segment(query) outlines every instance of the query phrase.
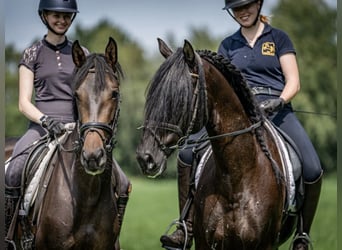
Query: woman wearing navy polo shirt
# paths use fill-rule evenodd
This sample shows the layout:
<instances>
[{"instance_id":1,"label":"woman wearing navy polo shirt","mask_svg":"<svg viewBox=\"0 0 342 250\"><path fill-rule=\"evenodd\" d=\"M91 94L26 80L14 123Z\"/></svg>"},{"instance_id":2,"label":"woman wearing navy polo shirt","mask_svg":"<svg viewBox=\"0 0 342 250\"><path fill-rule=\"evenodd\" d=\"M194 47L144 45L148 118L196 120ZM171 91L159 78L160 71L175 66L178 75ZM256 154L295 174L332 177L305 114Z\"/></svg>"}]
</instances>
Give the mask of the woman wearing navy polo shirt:
<instances>
[{"instance_id":1,"label":"woman wearing navy polo shirt","mask_svg":"<svg viewBox=\"0 0 342 250\"><path fill-rule=\"evenodd\" d=\"M285 131L296 144L302 154L303 164L303 173L305 184L305 196L302 211L303 216L302 227L299 222L293 246L293 250L307 250L310 243L309 233L316 210L319 198L323 173L318 156L307 134L293 112L290 102L299 91L300 87L299 75L294 47L286 33L270 26L266 17L260 14L264 0L225 0L225 9L241 27L237 32L223 40L219 46L218 53L228 58L242 73L263 109L275 125ZM184 207L187 199L187 188L189 184L193 158L192 147L179 151L177 162L178 176L178 194L180 213ZM185 233L182 226L178 226L176 230L170 235L162 235L160 240L165 248L183 249L184 244L188 250L192 244L193 233L192 228L193 221L191 208L189 208L187 217L185 219L189 241L185 242ZM190 136L191 139L197 138L206 133L205 127L199 132Z\"/></svg>"},{"instance_id":2,"label":"woman wearing navy polo shirt","mask_svg":"<svg viewBox=\"0 0 342 250\"><path fill-rule=\"evenodd\" d=\"M218 53L230 59L233 64L241 71L256 98L260 103L260 107L268 114L273 123L287 133L296 144L301 153L303 161L303 174L305 185L305 193L304 204L302 209L303 219L303 230L298 224L296 235L298 239L294 241L293 249L308 249L310 228L313 221L319 199L323 172L321 167L319 158L311 142L304 129L294 114L290 101L296 96L300 89L300 83L295 50L292 43L287 34L280 30L274 28L269 25L265 16L259 14L263 4L263 0L226 0L224 8L241 26L237 32L223 40L219 47Z\"/></svg>"}]
</instances>

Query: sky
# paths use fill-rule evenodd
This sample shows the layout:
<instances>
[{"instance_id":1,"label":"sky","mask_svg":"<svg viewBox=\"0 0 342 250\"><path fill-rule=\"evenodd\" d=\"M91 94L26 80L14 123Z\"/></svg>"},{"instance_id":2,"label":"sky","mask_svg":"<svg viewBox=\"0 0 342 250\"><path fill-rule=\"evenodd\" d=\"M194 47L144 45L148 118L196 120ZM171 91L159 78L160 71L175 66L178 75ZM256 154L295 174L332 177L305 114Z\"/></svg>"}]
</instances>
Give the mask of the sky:
<instances>
[{"instance_id":1,"label":"sky","mask_svg":"<svg viewBox=\"0 0 342 250\"><path fill-rule=\"evenodd\" d=\"M224 5L224 0L147 0L143 1L133 0L78 0L79 13L75 19L75 23L79 23L82 27L91 27L96 24L101 20L105 18L114 24L119 26L123 29L134 39L141 41L142 46L148 53L157 50L157 37L166 39L167 34L174 34L177 42L181 44L183 40L188 38L189 31L190 27L205 27L210 31L212 35L225 37L230 34L239 27L226 12L221 9ZM34 39L42 37L46 32L46 28L41 22L37 12L39 0L6 0L5 5L5 40L6 44L13 43L20 51L29 46ZM264 7L264 14L278 1L276 0L268 0ZM75 26L74 24L67 33L71 34Z\"/></svg>"},{"instance_id":2,"label":"sky","mask_svg":"<svg viewBox=\"0 0 342 250\"><path fill-rule=\"evenodd\" d=\"M222 38L234 32L238 27L237 23L229 16L227 12L222 10L225 0L147 0L143 1L133 0L78 0L79 13L75 19L75 23L79 23L83 28L92 27L98 23L101 19L106 19L125 30L133 39L139 41L147 53L151 53L157 50L157 36L165 40L168 34L175 34L176 41L181 45L184 39L188 39L189 31L191 27L205 27L215 36L222 36ZM30 45L34 39L43 37L46 32L46 28L41 22L37 12L39 0L5 0L5 44L13 43L17 49L22 50ZM279 0L266 0L263 8L262 13L266 15L272 15L271 10ZM336 0L326 0L333 5L336 4ZM75 25L73 25L67 33L71 34Z\"/></svg>"}]
</instances>

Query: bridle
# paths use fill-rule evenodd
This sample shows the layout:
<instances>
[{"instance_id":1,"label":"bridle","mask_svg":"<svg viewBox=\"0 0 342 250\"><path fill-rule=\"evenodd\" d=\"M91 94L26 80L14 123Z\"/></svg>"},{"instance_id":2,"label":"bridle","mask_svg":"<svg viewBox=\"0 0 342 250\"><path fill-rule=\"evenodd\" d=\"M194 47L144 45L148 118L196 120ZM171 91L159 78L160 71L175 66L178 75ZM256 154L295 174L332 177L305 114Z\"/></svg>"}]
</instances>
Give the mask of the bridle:
<instances>
[{"instance_id":1,"label":"bridle","mask_svg":"<svg viewBox=\"0 0 342 250\"><path fill-rule=\"evenodd\" d=\"M196 58L199 66L199 73L189 72L190 76L195 80L195 88L193 94L191 107L192 113L192 117L189 125L186 132L184 134L179 125L176 125L168 123L158 123L154 121L146 121L145 124L137 129L144 129L149 131L153 137L161 151L167 156L171 155L174 150L181 147L185 144L187 138L192 134L195 124L198 119L200 100L199 96L200 92L200 81L205 81L204 74L202 66L202 62L198 54L195 52ZM159 129L169 131L177 135L179 139L178 139L177 143L172 146L168 146L164 144L156 132ZM207 105L205 105L205 112L204 116L205 124L208 118L208 114ZM205 96L205 102L206 100L206 91L207 90L203 89Z\"/></svg>"},{"instance_id":2,"label":"bridle","mask_svg":"<svg viewBox=\"0 0 342 250\"><path fill-rule=\"evenodd\" d=\"M253 131L259 127L264 123L261 121L254 123L250 126L246 128L239 130L218 135L209 137L208 135L202 138L195 140L187 140L192 133L197 117L199 113L199 99L198 97L200 89L200 81L205 81L202 65L202 62L198 54L196 52L196 57L198 61L199 69L199 74L191 72L189 72L192 78L196 79L196 83L195 90L193 94L192 109L192 119L187 130L185 135L179 126L180 125L176 125L167 123L158 123L154 121L146 121L144 126L137 128L139 129L143 128L151 133L159 148L167 157L176 149L183 149L187 147L191 147L195 144L199 144L203 142L217 139L230 136L231 137L236 136L247 133ZM155 131L158 129L169 131L177 135L179 139L174 145L170 146L165 145ZM208 114L207 105L206 105L205 114L205 122L208 119ZM205 94L205 102L206 100L206 91L204 88ZM206 122L204 124L205 126Z\"/></svg>"},{"instance_id":3,"label":"bridle","mask_svg":"<svg viewBox=\"0 0 342 250\"><path fill-rule=\"evenodd\" d=\"M80 119L77 121L77 125L79 136L79 148L82 148L86 137L90 132L94 132L98 134L102 141L105 148L108 153L111 153L115 146L116 142L116 137L117 127L120 110L120 95L118 95L117 98L118 105L113 118L110 123L94 122L81 123ZM95 69L93 68L88 70L89 73L96 73ZM99 131L103 131L106 136L103 136Z\"/></svg>"}]
</instances>

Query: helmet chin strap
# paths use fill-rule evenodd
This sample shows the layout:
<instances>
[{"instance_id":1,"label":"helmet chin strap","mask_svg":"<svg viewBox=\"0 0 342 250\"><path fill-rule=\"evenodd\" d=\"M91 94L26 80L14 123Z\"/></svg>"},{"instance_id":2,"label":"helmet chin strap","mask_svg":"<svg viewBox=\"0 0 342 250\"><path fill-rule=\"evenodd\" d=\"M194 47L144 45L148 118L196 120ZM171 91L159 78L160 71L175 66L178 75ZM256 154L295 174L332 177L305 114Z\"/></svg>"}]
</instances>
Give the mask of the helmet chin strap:
<instances>
[{"instance_id":1,"label":"helmet chin strap","mask_svg":"<svg viewBox=\"0 0 342 250\"><path fill-rule=\"evenodd\" d=\"M234 15L228 10L227 11L232 18L242 27L246 28L250 28L256 25L259 18L260 13L260 9L257 16L252 24L253 25L248 26L242 25L238 22Z\"/></svg>"}]
</instances>

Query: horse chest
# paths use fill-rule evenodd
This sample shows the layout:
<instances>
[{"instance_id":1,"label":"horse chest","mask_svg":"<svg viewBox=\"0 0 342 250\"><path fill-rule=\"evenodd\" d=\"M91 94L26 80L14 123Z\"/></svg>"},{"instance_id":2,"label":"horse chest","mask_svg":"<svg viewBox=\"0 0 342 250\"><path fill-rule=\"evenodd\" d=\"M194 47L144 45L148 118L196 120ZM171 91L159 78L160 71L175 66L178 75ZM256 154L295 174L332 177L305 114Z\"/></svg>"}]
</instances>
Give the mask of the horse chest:
<instances>
[{"instance_id":1,"label":"horse chest","mask_svg":"<svg viewBox=\"0 0 342 250\"><path fill-rule=\"evenodd\" d=\"M207 225L205 232L205 237L207 242L212 242L213 246L216 243L224 241L228 245L232 246L232 244L241 244L241 241L248 242L257 242L262 232L262 221L261 202L253 198L250 198L243 193L233 195L228 201L223 196L209 197L208 196L206 204L203 208L203 213L208 215L207 220L202 224ZM232 248L236 250L240 248Z\"/></svg>"}]
</instances>

